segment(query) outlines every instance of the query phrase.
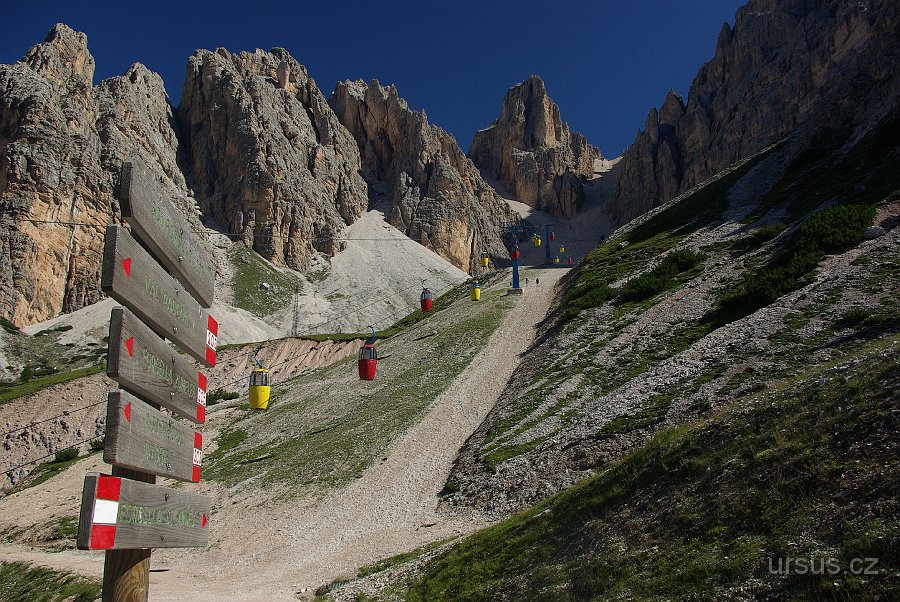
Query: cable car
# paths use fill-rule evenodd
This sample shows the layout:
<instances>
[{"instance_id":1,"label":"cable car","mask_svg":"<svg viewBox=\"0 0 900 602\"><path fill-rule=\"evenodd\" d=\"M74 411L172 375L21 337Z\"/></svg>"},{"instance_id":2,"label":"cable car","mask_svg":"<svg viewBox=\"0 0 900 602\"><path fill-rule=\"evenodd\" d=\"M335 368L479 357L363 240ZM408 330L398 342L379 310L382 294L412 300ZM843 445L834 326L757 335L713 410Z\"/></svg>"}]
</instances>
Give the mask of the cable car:
<instances>
[{"instance_id":1,"label":"cable car","mask_svg":"<svg viewBox=\"0 0 900 602\"><path fill-rule=\"evenodd\" d=\"M560 262L560 258L558 256L554 256L553 258L553 262L555 263L559 263Z\"/></svg>"},{"instance_id":2,"label":"cable car","mask_svg":"<svg viewBox=\"0 0 900 602\"><path fill-rule=\"evenodd\" d=\"M565 253L565 247L561 245L560 248L560 252L561 254Z\"/></svg>"},{"instance_id":3,"label":"cable car","mask_svg":"<svg viewBox=\"0 0 900 602\"><path fill-rule=\"evenodd\" d=\"M377 360L377 353L374 344L377 339L377 334L373 326L370 326L373 334L365 341L364 346L360 349L358 363L358 371L360 380L366 380L371 381L375 379Z\"/></svg>"},{"instance_id":4,"label":"cable car","mask_svg":"<svg viewBox=\"0 0 900 602\"><path fill-rule=\"evenodd\" d=\"M511 252L511 259L515 261L519 259L520 257L520 252L518 246L516 246Z\"/></svg>"},{"instance_id":5,"label":"cable car","mask_svg":"<svg viewBox=\"0 0 900 602\"><path fill-rule=\"evenodd\" d=\"M539 247L542 245L542 240L541 238L536 236L533 240L534 244Z\"/></svg>"},{"instance_id":6,"label":"cable car","mask_svg":"<svg viewBox=\"0 0 900 602\"><path fill-rule=\"evenodd\" d=\"M482 253L481 258L481 267L486 268L489 266L489 254L487 253Z\"/></svg>"},{"instance_id":7,"label":"cable car","mask_svg":"<svg viewBox=\"0 0 900 602\"><path fill-rule=\"evenodd\" d=\"M572 264L573 262L572 258L570 256L567 260L568 265L569 264Z\"/></svg>"},{"instance_id":8,"label":"cable car","mask_svg":"<svg viewBox=\"0 0 900 602\"><path fill-rule=\"evenodd\" d=\"M420 301L421 311L426 313L432 311L433 303L433 294L428 288L424 287L424 282L422 292L420 296Z\"/></svg>"},{"instance_id":9,"label":"cable car","mask_svg":"<svg viewBox=\"0 0 900 602\"><path fill-rule=\"evenodd\" d=\"M480 301L481 289L479 283L476 281L472 281L470 284L470 299L473 301Z\"/></svg>"},{"instance_id":10,"label":"cable car","mask_svg":"<svg viewBox=\"0 0 900 602\"><path fill-rule=\"evenodd\" d=\"M553 231L551 231L549 236L549 240L552 241L554 241L556 237L555 236L555 232Z\"/></svg>"},{"instance_id":11,"label":"cable car","mask_svg":"<svg viewBox=\"0 0 900 602\"><path fill-rule=\"evenodd\" d=\"M250 375L249 384L249 395L250 407L253 409L267 409L270 393L270 385L269 374L257 357L255 352L253 358L257 366Z\"/></svg>"}]
</instances>

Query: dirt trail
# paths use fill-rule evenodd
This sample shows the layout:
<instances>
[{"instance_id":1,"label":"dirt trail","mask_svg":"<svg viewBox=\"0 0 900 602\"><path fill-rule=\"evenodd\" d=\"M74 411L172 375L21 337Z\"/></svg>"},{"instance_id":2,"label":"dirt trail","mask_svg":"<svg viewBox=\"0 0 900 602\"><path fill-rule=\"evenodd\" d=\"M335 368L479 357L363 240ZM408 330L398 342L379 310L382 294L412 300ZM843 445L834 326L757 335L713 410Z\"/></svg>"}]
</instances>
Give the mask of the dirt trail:
<instances>
[{"instance_id":1,"label":"dirt trail","mask_svg":"<svg viewBox=\"0 0 900 602\"><path fill-rule=\"evenodd\" d=\"M444 485L458 450L490 411L535 334L535 325L545 317L557 282L566 269L535 271L542 281L540 286L531 285L470 365L433 404L423 419L391 445L384 460L370 468L350 486L327 494L318 504L288 512L278 509L270 551L260 550L255 559L246 558L246 570L243 574L221 567L228 576L216 582L213 574L189 587L172 579L173 572L151 575L151 598L162 600L281 600L311 597L316 587L336 579L354 577L358 567L459 534L469 533L486 523L476 516L450 518L437 513L437 495Z\"/></svg>"}]
</instances>

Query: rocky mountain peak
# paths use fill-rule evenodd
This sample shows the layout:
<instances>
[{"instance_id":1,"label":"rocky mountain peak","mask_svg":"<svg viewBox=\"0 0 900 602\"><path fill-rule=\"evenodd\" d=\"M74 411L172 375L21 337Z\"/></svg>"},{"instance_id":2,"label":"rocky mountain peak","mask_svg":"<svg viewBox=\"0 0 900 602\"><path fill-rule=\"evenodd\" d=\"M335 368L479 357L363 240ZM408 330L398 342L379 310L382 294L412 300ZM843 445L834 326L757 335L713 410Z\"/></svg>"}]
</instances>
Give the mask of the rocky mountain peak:
<instances>
[{"instance_id":1,"label":"rocky mountain peak","mask_svg":"<svg viewBox=\"0 0 900 602\"><path fill-rule=\"evenodd\" d=\"M86 35L75 31L66 25L58 22L50 31L43 42L32 47L20 61L28 66L39 75L57 84L71 84L73 80L90 89L93 81L95 62L88 49Z\"/></svg>"},{"instance_id":2,"label":"rocky mountain peak","mask_svg":"<svg viewBox=\"0 0 900 602\"><path fill-rule=\"evenodd\" d=\"M282 48L234 54L220 48L213 52L199 49L189 60L178 113L186 138L194 187L202 210L269 260L302 270L314 249L329 253L337 252L336 235L366 210L368 201L366 186L359 174L360 163L356 143L339 121L306 69Z\"/></svg>"},{"instance_id":3,"label":"rocky mountain peak","mask_svg":"<svg viewBox=\"0 0 900 602\"><path fill-rule=\"evenodd\" d=\"M670 92L655 119L650 119L623 156L615 200L610 204L615 222L623 223L687 190L734 163L789 135L794 154L802 153L818 131L840 128L847 141L859 138L894 108L900 97L900 49L896 35L900 4L884 0L851 3L835 0L811 3L776 0L751 0L737 11L734 27L724 23L718 36L714 58L700 67L690 89L686 106Z\"/></svg>"},{"instance_id":4,"label":"rocky mountain peak","mask_svg":"<svg viewBox=\"0 0 900 602\"><path fill-rule=\"evenodd\" d=\"M589 178L593 173L594 161L600 158L600 151L589 144L583 135L571 131L566 123L561 120L559 107L550 99L543 81L533 74L525 81L509 89L503 99L500 115L489 127L475 134L468 155L483 173L503 185L520 201L559 216L573 216L584 199L583 183L578 178Z\"/></svg>"},{"instance_id":5,"label":"rocky mountain peak","mask_svg":"<svg viewBox=\"0 0 900 602\"><path fill-rule=\"evenodd\" d=\"M686 107L682 98L674 90L670 90L659 112L659 120L660 124L670 125L674 126L685 113Z\"/></svg>"},{"instance_id":6,"label":"rocky mountain peak","mask_svg":"<svg viewBox=\"0 0 900 602\"><path fill-rule=\"evenodd\" d=\"M458 146L455 139L442 129L429 123L424 112L411 110L394 86L383 86L376 79L369 83L358 80L337 83L330 103L340 120L356 141L373 202L377 205L385 205L385 213L392 225L462 269L475 271L482 251L505 258L506 252L500 237L500 228L513 219L509 209Z\"/></svg>"}]
</instances>

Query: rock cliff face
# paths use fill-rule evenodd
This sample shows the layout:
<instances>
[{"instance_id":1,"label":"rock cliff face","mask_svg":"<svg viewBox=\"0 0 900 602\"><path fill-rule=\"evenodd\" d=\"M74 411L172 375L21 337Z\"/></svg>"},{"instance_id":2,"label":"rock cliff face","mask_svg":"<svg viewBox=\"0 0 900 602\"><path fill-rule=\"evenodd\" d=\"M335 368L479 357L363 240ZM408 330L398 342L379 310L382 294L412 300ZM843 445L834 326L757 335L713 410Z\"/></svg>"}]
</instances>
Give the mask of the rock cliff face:
<instances>
[{"instance_id":1,"label":"rock cliff face","mask_svg":"<svg viewBox=\"0 0 900 602\"><path fill-rule=\"evenodd\" d=\"M177 166L178 141L171 110L161 79L137 63L122 76L109 79L92 88L94 61L87 48L87 38L62 24L54 26L44 42L35 46L15 65L0 65L0 283L0 304L4 317L18 325L26 325L91 304L102 298L99 284L104 226L120 217L113 190L121 162L132 153L143 156L173 197L187 197L185 182Z\"/></svg>"},{"instance_id":2,"label":"rock cliff face","mask_svg":"<svg viewBox=\"0 0 900 602\"><path fill-rule=\"evenodd\" d=\"M190 58L178 112L190 154L190 170L194 190L204 212L263 256L297 269L304 268L312 248L332 253L338 249L334 238L368 208L367 186L359 174L359 154L354 141L340 123L305 68L281 48L266 52L231 54L222 49L197 52Z\"/></svg>"},{"instance_id":3,"label":"rock cliff face","mask_svg":"<svg viewBox=\"0 0 900 602\"><path fill-rule=\"evenodd\" d=\"M100 238L112 212L108 182L99 172L99 138L94 123L92 81L95 65L86 45L86 36L57 24L42 43L32 47L20 61L12 65L0 65L0 235L0 302L4 317L21 326L65 311L71 311L99 299ZM70 226L43 222L74 222L87 225Z\"/></svg>"},{"instance_id":4,"label":"rock cliff face","mask_svg":"<svg viewBox=\"0 0 900 602\"><path fill-rule=\"evenodd\" d=\"M897 31L900 26L900 5L893 1L877 0L850 3L834 0L813 3L796 0L752 0L737 12L734 29L723 24L712 60L701 67L690 88L687 107L671 92L660 111L651 111L644 129L622 157L622 173L612 205L613 219L621 224L685 191L729 165L790 134L795 134L794 146L797 152L809 146L811 136L826 129L838 129L849 140L858 139L896 104L900 93L900 47L897 43Z\"/></svg>"},{"instance_id":5,"label":"rock cliff face","mask_svg":"<svg viewBox=\"0 0 900 602\"><path fill-rule=\"evenodd\" d=\"M600 158L600 151L588 143L582 134L570 131L566 123L561 120L559 108L549 97L543 82L538 76L532 76L527 80L511 88L504 97L500 116L487 128L475 134L468 155L482 172L499 181L521 202L558 216L574 216L585 196L581 178L589 178L593 173L594 161Z\"/></svg>"},{"instance_id":6,"label":"rock cliff face","mask_svg":"<svg viewBox=\"0 0 900 602\"><path fill-rule=\"evenodd\" d=\"M454 138L438 127L429 124L425 113L410 110L393 86L385 87L374 81L367 85L362 80L338 83L330 101L341 122L353 136L358 144L363 166L373 190L382 189L389 201L388 218L391 224L462 269L475 273L481 252L488 252L495 256L506 257L507 252L500 238L500 228L513 219L511 211L459 148Z\"/></svg>"}]
</instances>

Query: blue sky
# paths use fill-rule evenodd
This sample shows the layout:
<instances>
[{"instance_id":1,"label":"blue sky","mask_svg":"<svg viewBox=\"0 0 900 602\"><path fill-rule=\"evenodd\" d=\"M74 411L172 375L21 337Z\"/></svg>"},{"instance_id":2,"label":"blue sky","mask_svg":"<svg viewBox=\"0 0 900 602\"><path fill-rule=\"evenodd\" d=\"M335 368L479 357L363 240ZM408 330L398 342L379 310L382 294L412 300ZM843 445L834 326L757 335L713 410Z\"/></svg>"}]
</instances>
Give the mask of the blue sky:
<instances>
[{"instance_id":1,"label":"blue sky","mask_svg":"<svg viewBox=\"0 0 900 602\"><path fill-rule=\"evenodd\" d=\"M0 63L14 63L33 45L41 41L56 21L88 34L88 46L96 61L95 81L123 73L133 62L141 62L161 75L174 104L180 98L187 59L195 49L223 47L232 52L282 46L307 68L327 97L337 81L358 78L395 84L413 109L425 109L430 121L451 132L465 152L475 131L488 125L499 113L502 96L509 87L533 74L541 75L568 125L586 135L608 157L615 156L631 143L651 107L660 105L671 87L685 97L698 67L713 56L717 36L723 21L733 24L735 11L745 1L729 0L545 1L361 2L265 2L221 0L214 2L97 2L18 0L9 5L0 24Z\"/></svg>"}]
</instances>

